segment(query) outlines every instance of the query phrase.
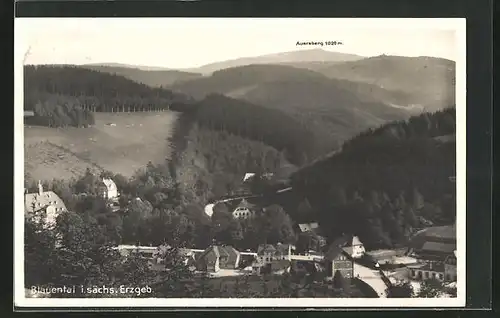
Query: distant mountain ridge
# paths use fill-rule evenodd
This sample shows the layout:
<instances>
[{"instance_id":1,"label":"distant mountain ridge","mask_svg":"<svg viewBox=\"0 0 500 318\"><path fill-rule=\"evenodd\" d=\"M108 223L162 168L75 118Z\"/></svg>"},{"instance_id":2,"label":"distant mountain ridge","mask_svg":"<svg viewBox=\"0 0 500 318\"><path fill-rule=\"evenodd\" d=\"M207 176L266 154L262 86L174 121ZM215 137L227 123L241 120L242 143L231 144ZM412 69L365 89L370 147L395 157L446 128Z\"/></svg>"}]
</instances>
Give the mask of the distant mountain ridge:
<instances>
[{"instance_id":1,"label":"distant mountain ridge","mask_svg":"<svg viewBox=\"0 0 500 318\"><path fill-rule=\"evenodd\" d=\"M336 64L328 66L317 71L328 77L358 82L373 84L388 90L405 92L410 98L411 104L420 104L428 111L434 111L442 109L450 105L455 104L455 92L456 62L441 58L423 56L417 57L411 57L382 55L359 60Z\"/></svg>"},{"instance_id":2,"label":"distant mountain ridge","mask_svg":"<svg viewBox=\"0 0 500 318\"><path fill-rule=\"evenodd\" d=\"M137 69L145 71L164 71L175 70L175 69L163 67L153 66L136 65L130 64L109 62L105 62L101 63L96 63L82 64L78 66L85 68L88 67L110 67L115 68L113 67L122 68L128 68Z\"/></svg>"},{"instance_id":3,"label":"distant mountain ridge","mask_svg":"<svg viewBox=\"0 0 500 318\"><path fill-rule=\"evenodd\" d=\"M213 93L221 94L246 101L258 105L281 110L297 119L304 125L314 127L318 140L330 145L330 151L334 149L343 141L366 129L376 127L388 121L404 119L414 114L419 113L419 109L391 106L406 104L408 98L404 92L392 92L371 84L329 78L318 72L306 69L283 65L262 65L258 64L225 69L215 72L212 75L172 85L169 89L200 99Z\"/></svg>"},{"instance_id":4,"label":"distant mountain ridge","mask_svg":"<svg viewBox=\"0 0 500 318\"><path fill-rule=\"evenodd\" d=\"M321 49L310 49L308 50L303 50L270 54L251 57L245 57L224 61L216 62L204 65L197 68L184 69L188 71L200 73L207 75L219 70L255 64L280 64L308 62L342 62L359 60L365 58L359 55L329 51Z\"/></svg>"},{"instance_id":5,"label":"distant mountain ridge","mask_svg":"<svg viewBox=\"0 0 500 318\"><path fill-rule=\"evenodd\" d=\"M397 96L397 98L387 98L386 103L396 108L412 108L416 111L436 111L455 104L455 61L433 57L409 57L384 55L369 57L327 51L319 49L297 51L242 58L208 64L197 68L185 69L172 69L148 66L137 66L115 63L88 64L83 67L124 76L135 81L154 87L169 86L176 90L183 91L200 99L211 93L219 93L238 98L244 95L258 84L263 85L262 81L271 82L284 75L282 68L279 72L278 65L292 67L295 71L288 70L287 78L318 77L320 74L331 79L339 79L361 84L356 90L361 90L365 96L367 92L373 91L373 95ZM224 80L221 71L233 73L233 79ZM301 74L297 69L307 70L311 72ZM266 71L265 67L273 64L272 70ZM248 84L242 85L245 80Z\"/></svg>"}]
</instances>

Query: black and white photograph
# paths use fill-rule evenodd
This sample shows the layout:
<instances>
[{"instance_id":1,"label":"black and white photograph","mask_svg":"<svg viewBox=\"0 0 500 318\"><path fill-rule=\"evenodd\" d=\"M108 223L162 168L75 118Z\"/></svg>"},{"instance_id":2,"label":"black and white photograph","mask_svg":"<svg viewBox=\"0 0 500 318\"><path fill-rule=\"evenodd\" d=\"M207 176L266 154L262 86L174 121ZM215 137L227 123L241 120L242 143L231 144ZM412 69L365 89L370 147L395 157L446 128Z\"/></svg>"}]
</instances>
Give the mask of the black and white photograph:
<instances>
[{"instance_id":1,"label":"black and white photograph","mask_svg":"<svg viewBox=\"0 0 500 318\"><path fill-rule=\"evenodd\" d=\"M466 170L465 105L465 19L259 18L15 18L15 261L15 305L31 307L300 307L458 307L465 306L465 176Z\"/></svg>"}]
</instances>

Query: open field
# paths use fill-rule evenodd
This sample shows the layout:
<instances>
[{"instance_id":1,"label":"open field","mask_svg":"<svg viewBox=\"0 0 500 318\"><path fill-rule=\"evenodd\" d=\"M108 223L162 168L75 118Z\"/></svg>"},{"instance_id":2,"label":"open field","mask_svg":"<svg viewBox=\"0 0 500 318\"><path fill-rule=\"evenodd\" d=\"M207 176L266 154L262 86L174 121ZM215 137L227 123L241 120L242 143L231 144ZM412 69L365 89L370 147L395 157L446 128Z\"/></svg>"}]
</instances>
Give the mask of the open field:
<instances>
[{"instance_id":1,"label":"open field","mask_svg":"<svg viewBox=\"0 0 500 318\"><path fill-rule=\"evenodd\" d=\"M167 142L177 117L175 112L146 112L142 113L95 113L95 126L88 128L52 128L32 126L25 126L24 131L25 153L25 174L29 173L31 177L37 180L50 180L54 178L69 178L82 174L88 168L99 170L103 169L122 174L127 177L132 175L137 169L145 166L148 162L158 163L169 157L171 150Z\"/></svg>"}]
</instances>

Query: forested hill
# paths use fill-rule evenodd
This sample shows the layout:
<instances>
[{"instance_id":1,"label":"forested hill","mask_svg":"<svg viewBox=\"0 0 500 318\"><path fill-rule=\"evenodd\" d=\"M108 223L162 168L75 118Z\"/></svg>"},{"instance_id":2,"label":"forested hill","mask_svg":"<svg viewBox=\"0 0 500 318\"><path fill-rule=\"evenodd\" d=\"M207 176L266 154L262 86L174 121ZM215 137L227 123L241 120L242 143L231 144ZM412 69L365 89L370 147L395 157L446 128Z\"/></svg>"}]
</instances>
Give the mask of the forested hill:
<instances>
[{"instance_id":1,"label":"forested hill","mask_svg":"<svg viewBox=\"0 0 500 318\"><path fill-rule=\"evenodd\" d=\"M440 138L455 134L455 107L434 113L427 113L412 118L408 121L391 123L377 129L368 131L346 143L341 152L302 169L292 176L292 183L295 195L301 194L311 206L315 217L319 220L322 227L332 237L348 232L361 236L362 241L373 247L386 247L404 243L413 230L423 226L450 224L455 220L455 185L449 178L455 176L456 162L456 147L454 138Z\"/></svg>"},{"instance_id":2,"label":"forested hill","mask_svg":"<svg viewBox=\"0 0 500 318\"><path fill-rule=\"evenodd\" d=\"M441 109L455 103L455 79L456 65L455 61L439 58L422 56L418 57L410 57L382 55L359 60L330 65L317 71L331 78L343 79L356 82L360 82L374 84L385 89L403 92L409 95L411 103L421 105L428 111L433 111Z\"/></svg>"},{"instance_id":3,"label":"forested hill","mask_svg":"<svg viewBox=\"0 0 500 318\"><path fill-rule=\"evenodd\" d=\"M378 126L389 121L406 119L420 110L409 107L395 107L390 104L404 105L408 103L408 98L405 93L387 90L373 84L335 79L331 79L317 72L283 65L249 65L222 70L215 72L210 76L173 85L171 89L199 98L203 97L212 93L216 93L285 112L305 126L312 127L317 141L322 143L327 152L334 150L344 141L364 130Z\"/></svg>"},{"instance_id":4,"label":"forested hill","mask_svg":"<svg viewBox=\"0 0 500 318\"><path fill-rule=\"evenodd\" d=\"M116 66L106 65L83 65L80 67L111 74L119 75L134 81L140 83L153 87L166 87L175 83L179 83L184 81L198 78L202 76L201 74L197 73L174 70L145 70L133 67Z\"/></svg>"},{"instance_id":5,"label":"forested hill","mask_svg":"<svg viewBox=\"0 0 500 318\"><path fill-rule=\"evenodd\" d=\"M195 105L196 109L193 115L194 120L202 127L217 131L225 132L263 143L272 147L283 153L286 158L295 164L301 165L305 163L309 160L315 158L320 150L316 147L315 136L311 129L297 121L292 117L281 111L264 107L239 100L216 94L211 94Z\"/></svg>"},{"instance_id":6,"label":"forested hill","mask_svg":"<svg viewBox=\"0 0 500 318\"><path fill-rule=\"evenodd\" d=\"M133 81L121 76L95 71L73 66L52 66L48 65L38 66L27 65L24 69L24 110L34 110L35 116L28 118L29 123L53 127L68 126L85 126L93 123L92 112L148 111L168 109L173 104L187 104L192 101L189 97L165 89L153 88Z\"/></svg>"},{"instance_id":7,"label":"forested hill","mask_svg":"<svg viewBox=\"0 0 500 318\"><path fill-rule=\"evenodd\" d=\"M201 99L210 94L214 93L225 94L231 96L251 89L258 85L264 84L271 82L295 79L311 80L318 78L327 78L323 75L306 69L301 69L289 66L281 65L255 64L224 69L214 72L212 75L175 84L170 87L174 90L187 94L196 98Z\"/></svg>"}]
</instances>

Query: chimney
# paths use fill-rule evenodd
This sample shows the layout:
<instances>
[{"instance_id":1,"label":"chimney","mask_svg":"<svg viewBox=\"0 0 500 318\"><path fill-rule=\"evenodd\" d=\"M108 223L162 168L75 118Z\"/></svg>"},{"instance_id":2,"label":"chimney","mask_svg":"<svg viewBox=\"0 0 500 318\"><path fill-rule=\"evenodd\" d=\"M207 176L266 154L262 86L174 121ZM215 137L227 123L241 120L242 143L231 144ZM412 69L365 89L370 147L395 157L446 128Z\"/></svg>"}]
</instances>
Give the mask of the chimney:
<instances>
[{"instance_id":1,"label":"chimney","mask_svg":"<svg viewBox=\"0 0 500 318\"><path fill-rule=\"evenodd\" d=\"M43 187L41 182L39 179L38 183L39 195L43 195L41 194L45 191L43 191Z\"/></svg>"}]
</instances>

